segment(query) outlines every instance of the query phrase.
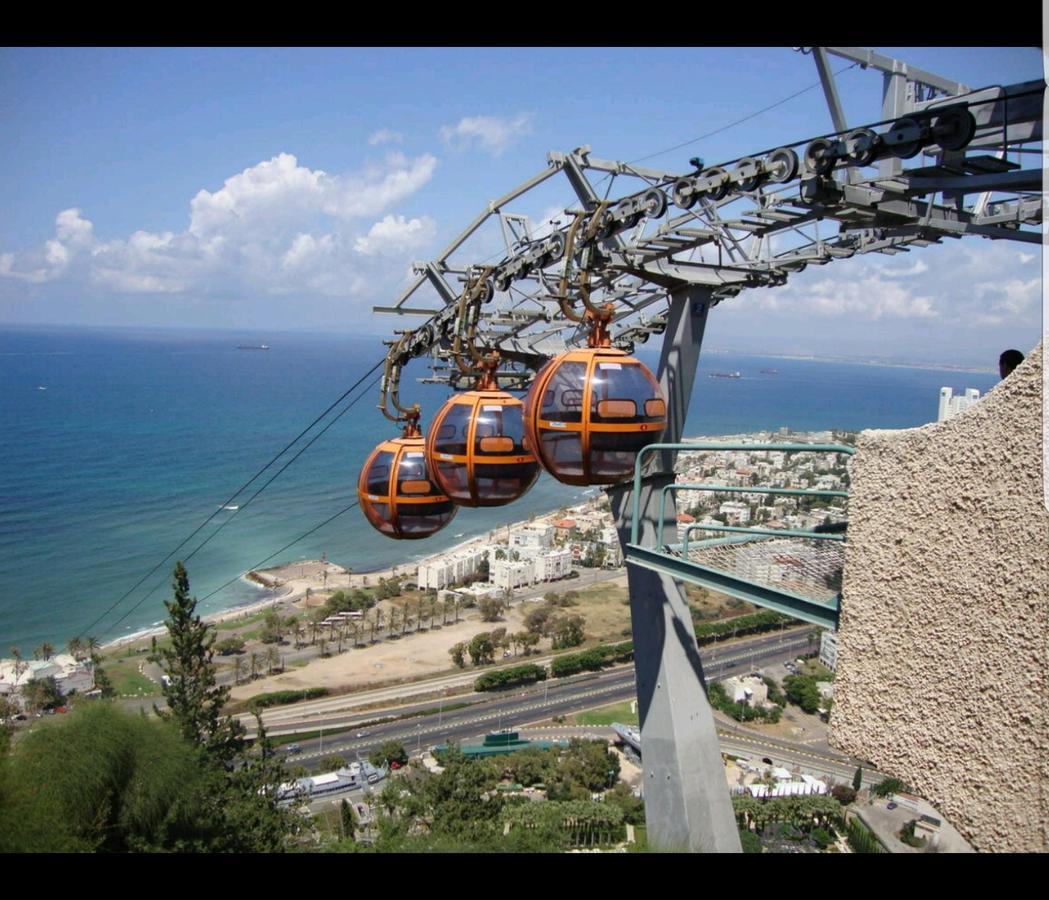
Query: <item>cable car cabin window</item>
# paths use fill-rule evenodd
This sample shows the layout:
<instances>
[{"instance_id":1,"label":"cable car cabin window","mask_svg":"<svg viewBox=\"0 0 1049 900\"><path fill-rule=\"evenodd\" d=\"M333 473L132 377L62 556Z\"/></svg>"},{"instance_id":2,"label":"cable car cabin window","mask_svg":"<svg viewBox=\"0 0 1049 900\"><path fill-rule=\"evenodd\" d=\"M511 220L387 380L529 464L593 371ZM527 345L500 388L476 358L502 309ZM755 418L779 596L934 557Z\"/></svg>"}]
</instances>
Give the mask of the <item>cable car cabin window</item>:
<instances>
[{"instance_id":1,"label":"cable car cabin window","mask_svg":"<svg viewBox=\"0 0 1049 900\"><path fill-rule=\"evenodd\" d=\"M434 448L437 453L442 453L461 456L467 454L467 445L472 405L458 403L452 405L443 419L437 433Z\"/></svg>"},{"instance_id":2,"label":"cable car cabin window","mask_svg":"<svg viewBox=\"0 0 1049 900\"><path fill-rule=\"evenodd\" d=\"M523 447L523 415L521 406L486 405L482 402L478 408L476 419L474 453L492 455L512 455L526 452Z\"/></svg>"},{"instance_id":3,"label":"cable car cabin window","mask_svg":"<svg viewBox=\"0 0 1049 900\"><path fill-rule=\"evenodd\" d=\"M665 404L659 394L658 388L647 376L640 365L632 364L599 362L595 367L591 381L591 422L602 423L634 424L661 421L665 415Z\"/></svg>"},{"instance_id":4,"label":"cable car cabin window","mask_svg":"<svg viewBox=\"0 0 1049 900\"><path fill-rule=\"evenodd\" d=\"M543 430L541 434L543 456L548 463L551 472L573 477L579 477L583 476L581 436L579 432L562 432Z\"/></svg>"},{"instance_id":5,"label":"cable car cabin window","mask_svg":"<svg viewBox=\"0 0 1049 900\"><path fill-rule=\"evenodd\" d=\"M578 423L582 421L583 405L583 396L587 364L582 362L566 362L559 365L550 380L545 391L540 414L542 419Z\"/></svg>"},{"instance_id":6,"label":"cable car cabin window","mask_svg":"<svg viewBox=\"0 0 1049 900\"><path fill-rule=\"evenodd\" d=\"M389 495L389 480L390 468L393 458L393 454L389 452L381 452L376 457L368 471L366 484L368 493L382 496Z\"/></svg>"},{"instance_id":7,"label":"cable car cabin window","mask_svg":"<svg viewBox=\"0 0 1049 900\"><path fill-rule=\"evenodd\" d=\"M428 503L405 505L401 505L398 510L398 516L400 528L403 535L408 536L420 534L429 535L442 528L449 522L456 512L456 508L450 499Z\"/></svg>"},{"instance_id":8,"label":"cable car cabin window","mask_svg":"<svg viewBox=\"0 0 1049 900\"><path fill-rule=\"evenodd\" d=\"M440 482L448 496L457 500L471 500L467 466L462 463L449 462L437 460L437 467Z\"/></svg>"},{"instance_id":9,"label":"cable car cabin window","mask_svg":"<svg viewBox=\"0 0 1049 900\"><path fill-rule=\"evenodd\" d=\"M413 453L403 454L398 464L397 476L398 480L397 495L417 495L431 492L428 474L426 470L424 453ZM425 486L421 491L420 486Z\"/></svg>"},{"instance_id":10,"label":"cable car cabin window","mask_svg":"<svg viewBox=\"0 0 1049 900\"><path fill-rule=\"evenodd\" d=\"M538 475L538 468L535 462L502 464L486 464L478 462L473 469L479 495L491 499L513 500L522 495L531 485Z\"/></svg>"},{"instance_id":11,"label":"cable car cabin window","mask_svg":"<svg viewBox=\"0 0 1049 900\"><path fill-rule=\"evenodd\" d=\"M591 476L596 478L621 480L633 476L636 454L645 446L653 442L653 432L598 432L590 433L590 458Z\"/></svg>"},{"instance_id":12,"label":"cable car cabin window","mask_svg":"<svg viewBox=\"0 0 1049 900\"><path fill-rule=\"evenodd\" d=\"M370 510L374 513L374 516L369 516L374 524L382 534L394 534L394 529L389 504L372 501L369 505Z\"/></svg>"}]
</instances>

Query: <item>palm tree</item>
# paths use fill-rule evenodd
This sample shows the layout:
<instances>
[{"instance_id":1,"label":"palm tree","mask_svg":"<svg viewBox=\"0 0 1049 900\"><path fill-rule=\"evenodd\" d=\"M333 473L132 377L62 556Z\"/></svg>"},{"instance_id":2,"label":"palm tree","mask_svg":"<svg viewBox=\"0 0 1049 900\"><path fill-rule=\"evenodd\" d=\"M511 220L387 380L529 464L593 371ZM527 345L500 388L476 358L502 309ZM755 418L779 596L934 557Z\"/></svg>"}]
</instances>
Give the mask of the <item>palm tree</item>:
<instances>
[{"instance_id":1,"label":"palm tree","mask_svg":"<svg viewBox=\"0 0 1049 900\"><path fill-rule=\"evenodd\" d=\"M391 607L389 617L389 629L391 633L396 631L400 620L398 614L398 609L395 607Z\"/></svg>"},{"instance_id":2,"label":"palm tree","mask_svg":"<svg viewBox=\"0 0 1049 900\"><path fill-rule=\"evenodd\" d=\"M277 668L279 663L279 655L275 646L270 644L265 653L265 659L268 669L268 674L272 674L274 668Z\"/></svg>"},{"instance_id":3,"label":"palm tree","mask_svg":"<svg viewBox=\"0 0 1049 900\"><path fill-rule=\"evenodd\" d=\"M244 657L238 655L235 660L234 665L234 669L235 683L239 685L241 681L248 671L248 665Z\"/></svg>"},{"instance_id":4,"label":"palm tree","mask_svg":"<svg viewBox=\"0 0 1049 900\"><path fill-rule=\"evenodd\" d=\"M429 627L431 631L433 627L433 622L436 614L437 600L435 595L431 595L428 599L429 615Z\"/></svg>"},{"instance_id":5,"label":"palm tree","mask_svg":"<svg viewBox=\"0 0 1049 900\"><path fill-rule=\"evenodd\" d=\"M299 649L301 647L302 639L305 633L305 628L302 623L296 620L292 629L295 649Z\"/></svg>"},{"instance_id":6,"label":"palm tree","mask_svg":"<svg viewBox=\"0 0 1049 900\"><path fill-rule=\"evenodd\" d=\"M457 595L454 600L454 607L455 623L457 624L459 620L459 614L461 607L461 603L460 599Z\"/></svg>"},{"instance_id":7,"label":"palm tree","mask_svg":"<svg viewBox=\"0 0 1049 900\"><path fill-rule=\"evenodd\" d=\"M259 654L253 651L250 656L250 668L251 678L254 679L257 677L259 665Z\"/></svg>"},{"instance_id":8,"label":"palm tree","mask_svg":"<svg viewBox=\"0 0 1049 900\"><path fill-rule=\"evenodd\" d=\"M322 634L319 640L320 656L325 658L328 654L327 649L328 641Z\"/></svg>"},{"instance_id":9,"label":"palm tree","mask_svg":"<svg viewBox=\"0 0 1049 900\"><path fill-rule=\"evenodd\" d=\"M84 643L79 636L68 641L67 645L67 649L72 656L79 662L84 656L85 648Z\"/></svg>"},{"instance_id":10,"label":"palm tree","mask_svg":"<svg viewBox=\"0 0 1049 900\"><path fill-rule=\"evenodd\" d=\"M23 658L19 647L11 647L11 654L15 661L14 669L16 681L18 680L28 667L28 664L23 661Z\"/></svg>"},{"instance_id":11,"label":"palm tree","mask_svg":"<svg viewBox=\"0 0 1049 900\"><path fill-rule=\"evenodd\" d=\"M403 637L408 626L414 622L410 614L410 609L409 604L407 601L402 608L402 621L401 636Z\"/></svg>"}]
</instances>

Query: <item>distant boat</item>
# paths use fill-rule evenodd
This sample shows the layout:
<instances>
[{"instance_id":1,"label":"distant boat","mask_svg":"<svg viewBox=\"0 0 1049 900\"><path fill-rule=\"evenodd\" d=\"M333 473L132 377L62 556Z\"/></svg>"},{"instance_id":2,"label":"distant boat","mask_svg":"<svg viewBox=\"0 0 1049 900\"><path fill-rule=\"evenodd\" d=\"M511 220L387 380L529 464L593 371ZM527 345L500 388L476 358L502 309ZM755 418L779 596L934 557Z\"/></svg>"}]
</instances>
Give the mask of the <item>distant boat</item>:
<instances>
[{"instance_id":1,"label":"distant boat","mask_svg":"<svg viewBox=\"0 0 1049 900\"><path fill-rule=\"evenodd\" d=\"M777 369L771 368L765 368L760 370L760 374L769 375L778 375L779 373Z\"/></svg>"},{"instance_id":2,"label":"distant boat","mask_svg":"<svg viewBox=\"0 0 1049 900\"><path fill-rule=\"evenodd\" d=\"M239 509L239 505L226 505L221 508L227 510L235 511Z\"/></svg>"},{"instance_id":3,"label":"distant boat","mask_svg":"<svg viewBox=\"0 0 1049 900\"><path fill-rule=\"evenodd\" d=\"M258 345L238 345L237 349L242 350L269 350L270 346L266 344L260 344Z\"/></svg>"},{"instance_id":4,"label":"distant boat","mask_svg":"<svg viewBox=\"0 0 1049 900\"><path fill-rule=\"evenodd\" d=\"M46 391L47 387L42 385L38 385L37 388L38 391Z\"/></svg>"},{"instance_id":5,"label":"distant boat","mask_svg":"<svg viewBox=\"0 0 1049 900\"><path fill-rule=\"evenodd\" d=\"M461 533L453 535L453 538L459 538L463 537L463 533Z\"/></svg>"},{"instance_id":6,"label":"distant boat","mask_svg":"<svg viewBox=\"0 0 1049 900\"><path fill-rule=\"evenodd\" d=\"M713 372L709 373L709 377L714 378L721 378L736 379L741 378L741 373L737 371L733 372Z\"/></svg>"}]
</instances>

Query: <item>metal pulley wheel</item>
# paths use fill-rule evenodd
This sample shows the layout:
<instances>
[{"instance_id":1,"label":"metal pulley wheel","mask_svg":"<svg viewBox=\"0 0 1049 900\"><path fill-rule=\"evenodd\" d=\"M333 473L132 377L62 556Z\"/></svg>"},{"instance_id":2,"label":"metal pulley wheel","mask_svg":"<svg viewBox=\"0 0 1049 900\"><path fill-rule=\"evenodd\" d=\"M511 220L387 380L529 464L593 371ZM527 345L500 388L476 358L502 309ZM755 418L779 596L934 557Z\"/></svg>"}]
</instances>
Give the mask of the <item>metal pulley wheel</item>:
<instances>
[{"instance_id":1,"label":"metal pulley wheel","mask_svg":"<svg viewBox=\"0 0 1049 900\"><path fill-rule=\"evenodd\" d=\"M562 232L558 231L552 234L548 240L548 245L549 249L545 255L545 258L548 263L562 259L565 248L565 238Z\"/></svg>"},{"instance_id":2,"label":"metal pulley wheel","mask_svg":"<svg viewBox=\"0 0 1049 900\"><path fill-rule=\"evenodd\" d=\"M764 175L760 161L755 158L747 157L739 161L734 172L738 177L737 184L739 190L743 192L754 192L764 180Z\"/></svg>"},{"instance_id":3,"label":"metal pulley wheel","mask_svg":"<svg viewBox=\"0 0 1049 900\"><path fill-rule=\"evenodd\" d=\"M933 136L937 144L943 149L949 151L959 150L968 145L975 133L976 127L975 118L968 109L952 109L936 117L933 123Z\"/></svg>"},{"instance_id":4,"label":"metal pulley wheel","mask_svg":"<svg viewBox=\"0 0 1049 900\"><path fill-rule=\"evenodd\" d=\"M915 156L922 148L924 141L924 130L919 122L915 118L905 117L895 122L889 132L885 133L882 137L884 143L895 157L905 159Z\"/></svg>"},{"instance_id":5,"label":"metal pulley wheel","mask_svg":"<svg viewBox=\"0 0 1049 900\"><path fill-rule=\"evenodd\" d=\"M596 235L599 240L605 240L612 236L619 228L619 223L614 215L611 211L606 209L602 212L598 221Z\"/></svg>"},{"instance_id":6,"label":"metal pulley wheel","mask_svg":"<svg viewBox=\"0 0 1049 900\"><path fill-rule=\"evenodd\" d=\"M494 286L491 279L486 279L480 289L480 302L487 304L494 298L495 292Z\"/></svg>"},{"instance_id":7,"label":"metal pulley wheel","mask_svg":"<svg viewBox=\"0 0 1049 900\"><path fill-rule=\"evenodd\" d=\"M505 292L508 290L512 280L508 274L504 274L496 277L494 281L494 287L497 292Z\"/></svg>"},{"instance_id":8,"label":"metal pulley wheel","mask_svg":"<svg viewBox=\"0 0 1049 900\"><path fill-rule=\"evenodd\" d=\"M685 209L690 209L695 205L698 199L698 195L694 190L694 179L691 177L685 177L680 179L674 184L673 193L673 200L676 206Z\"/></svg>"},{"instance_id":9,"label":"metal pulley wheel","mask_svg":"<svg viewBox=\"0 0 1049 900\"><path fill-rule=\"evenodd\" d=\"M796 177L799 166L799 159L797 154L794 150L787 148L779 148L769 153L765 160L765 169L768 180L777 183L787 183Z\"/></svg>"},{"instance_id":10,"label":"metal pulley wheel","mask_svg":"<svg viewBox=\"0 0 1049 900\"><path fill-rule=\"evenodd\" d=\"M417 357L426 353L433 343L436 337L432 325L425 325L414 333L410 346L410 351L412 355Z\"/></svg>"},{"instance_id":11,"label":"metal pulley wheel","mask_svg":"<svg viewBox=\"0 0 1049 900\"><path fill-rule=\"evenodd\" d=\"M850 164L857 166L869 166L877 156L881 138L873 130L866 128L861 128L848 133L845 139L846 147L846 157Z\"/></svg>"},{"instance_id":12,"label":"metal pulley wheel","mask_svg":"<svg viewBox=\"0 0 1049 900\"><path fill-rule=\"evenodd\" d=\"M661 190L650 189L644 193L641 199L642 215L650 219L661 218L666 211L667 203L665 194Z\"/></svg>"},{"instance_id":13,"label":"metal pulley wheel","mask_svg":"<svg viewBox=\"0 0 1049 900\"><path fill-rule=\"evenodd\" d=\"M712 199L716 201L725 197L730 189L730 181L725 170L720 167L713 167L702 172L701 178L706 179L713 182L708 190Z\"/></svg>"},{"instance_id":14,"label":"metal pulley wheel","mask_svg":"<svg viewBox=\"0 0 1049 900\"><path fill-rule=\"evenodd\" d=\"M818 175L826 175L833 169L837 161L837 157L835 153L835 142L825 138L818 138L810 143L806 149L804 156L807 168L812 172Z\"/></svg>"}]
</instances>

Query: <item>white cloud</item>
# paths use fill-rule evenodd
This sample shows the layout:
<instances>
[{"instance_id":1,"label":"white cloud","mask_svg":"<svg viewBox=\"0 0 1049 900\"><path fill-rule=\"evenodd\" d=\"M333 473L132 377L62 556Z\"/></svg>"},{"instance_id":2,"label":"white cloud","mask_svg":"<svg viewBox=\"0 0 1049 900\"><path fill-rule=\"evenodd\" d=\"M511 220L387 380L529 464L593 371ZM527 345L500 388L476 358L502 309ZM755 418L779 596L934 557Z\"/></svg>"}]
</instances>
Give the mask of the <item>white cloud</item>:
<instances>
[{"instance_id":1,"label":"white cloud","mask_svg":"<svg viewBox=\"0 0 1049 900\"><path fill-rule=\"evenodd\" d=\"M454 147L461 149L475 143L494 156L499 156L519 137L531 132L532 114L525 113L509 119L487 116L464 117L454 126L443 126L440 131L442 140Z\"/></svg>"},{"instance_id":2,"label":"white cloud","mask_svg":"<svg viewBox=\"0 0 1049 900\"><path fill-rule=\"evenodd\" d=\"M357 252L369 256L377 254L387 256L402 255L427 243L434 235L436 231L435 223L429 217L415 218L407 220L402 216L388 215L373 225L366 235L357 238L354 243L354 247Z\"/></svg>"},{"instance_id":3,"label":"white cloud","mask_svg":"<svg viewBox=\"0 0 1049 900\"><path fill-rule=\"evenodd\" d=\"M361 171L335 175L301 166L294 155L283 153L227 178L218 190L201 189L190 201L189 227L181 233L139 231L107 241L96 240L92 223L77 209L63 210L55 219L55 235L36 251L0 254L0 276L35 283L64 279L92 284L103 290L135 294L187 292L260 295L311 292L343 296L373 292L377 283L393 283L389 265L377 262L420 248L433 238L436 228L431 218L387 214L364 231L358 221L379 215L423 186L435 171L437 159L427 154L412 159L396 152Z\"/></svg>"},{"instance_id":4,"label":"white cloud","mask_svg":"<svg viewBox=\"0 0 1049 900\"><path fill-rule=\"evenodd\" d=\"M400 132L386 128L382 128L370 135L368 139L368 144L374 146L384 143L399 143L403 140L403 136Z\"/></svg>"}]
</instances>

